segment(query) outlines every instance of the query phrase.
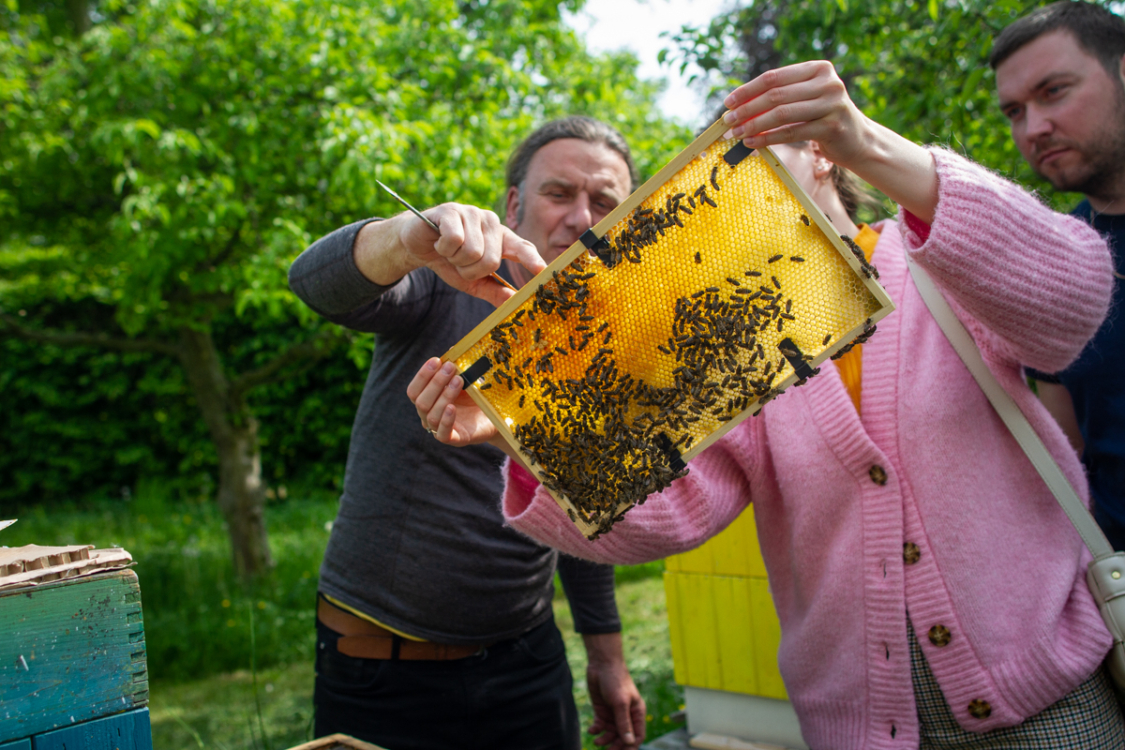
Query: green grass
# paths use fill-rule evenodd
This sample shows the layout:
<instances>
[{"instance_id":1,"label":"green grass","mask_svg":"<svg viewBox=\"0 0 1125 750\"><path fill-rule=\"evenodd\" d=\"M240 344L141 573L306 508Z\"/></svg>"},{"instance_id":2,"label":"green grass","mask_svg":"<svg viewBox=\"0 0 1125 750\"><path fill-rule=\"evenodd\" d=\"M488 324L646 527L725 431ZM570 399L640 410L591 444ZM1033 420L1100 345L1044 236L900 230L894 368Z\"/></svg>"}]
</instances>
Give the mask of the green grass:
<instances>
[{"instance_id":1,"label":"green grass","mask_svg":"<svg viewBox=\"0 0 1125 750\"><path fill-rule=\"evenodd\" d=\"M131 502L102 502L95 505L20 509L18 524L0 533L0 545L94 544L99 547L122 546L133 554L141 585L150 675L154 747L229 750L283 750L311 738L314 628L313 623L317 573L337 506L335 495L325 493L271 504L267 509L271 550L277 565L271 576L246 591L235 580L223 521L214 504L165 501L153 487ZM663 562L617 569L617 593L628 664L648 707L648 738L676 729L668 717L682 705L682 690L673 681L662 578ZM584 727L593 719L585 684L585 654L580 637L573 633L570 610L560 590L555 599L556 618L566 638L569 662L575 678L575 695ZM251 645L251 618L254 624L254 649ZM595 748L588 736L584 747Z\"/></svg>"},{"instance_id":2,"label":"green grass","mask_svg":"<svg viewBox=\"0 0 1125 750\"><path fill-rule=\"evenodd\" d=\"M262 708L259 722L251 671L244 670L183 682L159 680L151 684L150 712L154 748L225 750L280 750L297 745L312 738L312 690L314 675L312 660L304 660L289 665L266 668L257 673L258 702ZM260 726L265 728L264 741Z\"/></svg>"}]
</instances>

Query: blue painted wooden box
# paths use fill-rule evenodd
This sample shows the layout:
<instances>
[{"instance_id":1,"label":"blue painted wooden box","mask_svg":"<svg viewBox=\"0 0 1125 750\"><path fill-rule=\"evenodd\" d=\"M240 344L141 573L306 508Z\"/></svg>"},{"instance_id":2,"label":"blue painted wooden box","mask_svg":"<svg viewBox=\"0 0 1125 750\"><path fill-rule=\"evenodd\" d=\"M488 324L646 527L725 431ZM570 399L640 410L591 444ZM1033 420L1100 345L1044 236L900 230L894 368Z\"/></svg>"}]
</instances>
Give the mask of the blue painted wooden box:
<instances>
[{"instance_id":1,"label":"blue painted wooden box","mask_svg":"<svg viewBox=\"0 0 1125 750\"><path fill-rule=\"evenodd\" d=\"M32 737L30 750L152 750L151 729L148 708L143 708L112 716L105 717L66 728L52 731Z\"/></svg>"},{"instance_id":2,"label":"blue painted wooden box","mask_svg":"<svg viewBox=\"0 0 1125 750\"><path fill-rule=\"evenodd\" d=\"M148 700L148 678L139 584L131 569L0 592L0 744L144 707ZM67 750L84 750L86 746L70 743ZM143 720L148 727L147 709Z\"/></svg>"}]
</instances>

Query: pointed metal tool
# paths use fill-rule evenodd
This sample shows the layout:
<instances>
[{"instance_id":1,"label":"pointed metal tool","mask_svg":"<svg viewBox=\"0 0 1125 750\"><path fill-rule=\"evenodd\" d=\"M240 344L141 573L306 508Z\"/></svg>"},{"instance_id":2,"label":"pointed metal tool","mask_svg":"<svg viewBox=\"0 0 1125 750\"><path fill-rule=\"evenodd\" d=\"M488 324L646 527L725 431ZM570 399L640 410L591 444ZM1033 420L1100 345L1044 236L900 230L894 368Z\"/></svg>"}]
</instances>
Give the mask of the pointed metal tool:
<instances>
[{"instance_id":1,"label":"pointed metal tool","mask_svg":"<svg viewBox=\"0 0 1125 750\"><path fill-rule=\"evenodd\" d=\"M377 179L376 180L377 184L381 187L401 204L424 222L440 236L440 228L425 216L389 187ZM500 275L494 272L490 274L493 279L502 285L513 291L517 291L515 287L502 278Z\"/></svg>"}]
</instances>

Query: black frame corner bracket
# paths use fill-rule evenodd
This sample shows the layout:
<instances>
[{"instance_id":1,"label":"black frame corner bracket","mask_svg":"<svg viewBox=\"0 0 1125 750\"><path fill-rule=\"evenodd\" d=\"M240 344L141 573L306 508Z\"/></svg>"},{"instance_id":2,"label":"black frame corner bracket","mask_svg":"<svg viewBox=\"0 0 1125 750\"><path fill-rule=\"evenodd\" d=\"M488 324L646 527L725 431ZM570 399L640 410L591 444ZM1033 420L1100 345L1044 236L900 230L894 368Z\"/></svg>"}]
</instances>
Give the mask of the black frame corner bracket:
<instances>
[{"instance_id":1,"label":"black frame corner bracket","mask_svg":"<svg viewBox=\"0 0 1125 750\"><path fill-rule=\"evenodd\" d=\"M492 361L486 356L482 356L460 375L462 379L464 387L468 388L477 380L486 374L492 368Z\"/></svg>"},{"instance_id":2,"label":"black frame corner bracket","mask_svg":"<svg viewBox=\"0 0 1125 750\"><path fill-rule=\"evenodd\" d=\"M723 158L730 166L734 167L751 154L753 150L748 147L740 140L724 154Z\"/></svg>"}]
</instances>

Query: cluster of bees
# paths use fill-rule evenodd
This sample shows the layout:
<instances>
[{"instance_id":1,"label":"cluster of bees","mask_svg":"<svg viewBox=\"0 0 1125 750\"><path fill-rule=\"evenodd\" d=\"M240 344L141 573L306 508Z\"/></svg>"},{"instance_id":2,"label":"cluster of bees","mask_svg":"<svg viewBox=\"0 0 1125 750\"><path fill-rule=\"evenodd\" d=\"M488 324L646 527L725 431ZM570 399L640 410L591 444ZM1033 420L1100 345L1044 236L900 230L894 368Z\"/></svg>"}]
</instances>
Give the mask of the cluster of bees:
<instances>
[{"instance_id":1,"label":"cluster of bees","mask_svg":"<svg viewBox=\"0 0 1125 750\"><path fill-rule=\"evenodd\" d=\"M879 273L875 266L868 261L863 251L851 238L846 235L840 234L840 238L843 242L857 259L860 265L860 269L866 278L872 278L879 279Z\"/></svg>"},{"instance_id":2,"label":"cluster of bees","mask_svg":"<svg viewBox=\"0 0 1125 750\"><path fill-rule=\"evenodd\" d=\"M598 324L588 310L589 281L596 276L586 255L555 274L535 292L530 305L491 330L493 365L481 390L498 386L535 393L530 402L536 413L512 430L532 465L537 465L545 472L544 485L568 497L584 521L599 526L594 536L609 529L622 514L615 512L622 500L633 503L661 490L687 471L670 466L669 455L652 442L652 432L627 417L643 384L618 370L608 320ZM583 351L590 346L597 346L582 378L555 377L554 359ZM540 325L544 317L554 317L568 323L567 347L545 342ZM513 345L522 342L537 353L518 362L513 359ZM520 395L518 407L527 406L528 393Z\"/></svg>"},{"instance_id":3,"label":"cluster of bees","mask_svg":"<svg viewBox=\"0 0 1125 750\"><path fill-rule=\"evenodd\" d=\"M717 207L717 203L708 195L707 184L702 184L689 196L686 192L680 192L666 198L664 209L659 210L651 208L635 210L626 227L614 239L607 251L598 254L608 268L614 268L622 259L637 263L641 262L641 249L658 241L658 237L663 237L667 229L684 226L680 214L691 215L703 206ZM717 180L718 166L711 170L710 183L716 193L721 189ZM701 256L696 252L696 263L701 262Z\"/></svg>"}]
</instances>

